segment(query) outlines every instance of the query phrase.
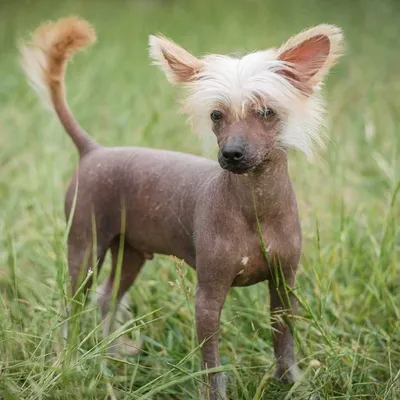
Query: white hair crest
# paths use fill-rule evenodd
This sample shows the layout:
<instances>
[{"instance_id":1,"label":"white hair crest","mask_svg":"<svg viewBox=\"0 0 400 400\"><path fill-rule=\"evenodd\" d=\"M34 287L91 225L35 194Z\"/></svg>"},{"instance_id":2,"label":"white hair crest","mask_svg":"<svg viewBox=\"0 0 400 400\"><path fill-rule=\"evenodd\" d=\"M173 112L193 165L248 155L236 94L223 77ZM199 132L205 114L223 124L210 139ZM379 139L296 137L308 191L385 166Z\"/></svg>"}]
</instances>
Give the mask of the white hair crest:
<instances>
[{"instance_id":1,"label":"white hair crest","mask_svg":"<svg viewBox=\"0 0 400 400\"><path fill-rule=\"evenodd\" d=\"M278 60L276 50L272 50L249 53L241 58L217 55L210 55L203 58L203 67L194 80L187 83L188 95L185 101L185 110L189 114L195 129L199 131L211 130L211 121L209 115L212 110L222 106L232 111L240 117L249 105L263 101L281 116L283 123L283 128L277 142L286 148L293 147L303 151L307 156L311 156L314 144L320 145L324 144L319 133L323 120L323 105L317 90L312 94L307 96L302 93L284 76L277 71L290 70L290 68L285 62Z\"/></svg>"}]
</instances>

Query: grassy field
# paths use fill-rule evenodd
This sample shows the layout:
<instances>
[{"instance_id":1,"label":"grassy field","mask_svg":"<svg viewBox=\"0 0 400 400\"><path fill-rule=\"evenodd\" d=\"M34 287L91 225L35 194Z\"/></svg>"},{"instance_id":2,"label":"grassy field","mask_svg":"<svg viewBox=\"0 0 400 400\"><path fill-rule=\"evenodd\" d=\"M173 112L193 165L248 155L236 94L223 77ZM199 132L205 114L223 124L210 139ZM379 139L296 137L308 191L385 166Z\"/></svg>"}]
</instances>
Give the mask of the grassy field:
<instances>
[{"instance_id":1,"label":"grassy field","mask_svg":"<svg viewBox=\"0 0 400 400\"><path fill-rule=\"evenodd\" d=\"M301 381L291 388L280 386L267 378L273 365L267 284L231 290L223 314L221 350L223 363L229 377L229 399L400 399L400 208L399 204L400 160L400 5L396 0L278 1L203 0L57 1L0 1L0 391L5 399L196 399L200 355L195 336L193 305L195 273L171 258L159 256L147 264L130 294L135 320L124 328L135 338L139 333L145 343L138 358L105 360L96 310L91 303L81 312L85 324L76 344L80 356L73 361L61 341L62 310L65 304L66 265L63 193L77 161L77 152L55 118L43 109L25 82L18 66L16 41L43 21L77 13L94 23L99 37L98 44L77 58L67 74L69 101L80 122L98 141L106 145L141 145L203 154L202 140L190 132L183 116L178 115L177 94L158 70L150 66L147 54L147 35L156 32L165 33L195 53L247 51L275 46L306 27L323 22L334 23L343 28L347 39L347 55L329 77L325 90L328 106L327 148L310 164L301 154L291 153L290 165L300 207L304 244L297 291L301 304L295 339L299 363L304 373ZM108 272L107 264L100 279ZM205 156L214 157L212 150Z\"/></svg>"}]
</instances>

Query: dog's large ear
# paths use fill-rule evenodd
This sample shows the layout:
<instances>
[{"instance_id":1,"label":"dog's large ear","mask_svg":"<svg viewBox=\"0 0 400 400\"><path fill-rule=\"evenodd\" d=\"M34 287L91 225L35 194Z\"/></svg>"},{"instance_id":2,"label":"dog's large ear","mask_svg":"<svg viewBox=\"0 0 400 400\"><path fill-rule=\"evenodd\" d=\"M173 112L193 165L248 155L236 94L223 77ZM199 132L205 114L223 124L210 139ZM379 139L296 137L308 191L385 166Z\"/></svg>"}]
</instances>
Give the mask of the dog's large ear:
<instances>
[{"instance_id":1,"label":"dog's large ear","mask_svg":"<svg viewBox=\"0 0 400 400\"><path fill-rule=\"evenodd\" d=\"M203 62L170 40L164 37L151 35L149 38L149 49L150 57L154 60L154 64L159 66L164 72L171 83L187 83L193 80L198 72L203 68Z\"/></svg>"},{"instance_id":2,"label":"dog's large ear","mask_svg":"<svg viewBox=\"0 0 400 400\"><path fill-rule=\"evenodd\" d=\"M320 83L329 70L336 62L343 52L343 36L340 28L332 25L320 25L307 30L289 39L278 51L278 59L285 62L290 68L281 70L281 73L290 80L292 84L306 93L311 93L316 85Z\"/></svg>"}]
</instances>

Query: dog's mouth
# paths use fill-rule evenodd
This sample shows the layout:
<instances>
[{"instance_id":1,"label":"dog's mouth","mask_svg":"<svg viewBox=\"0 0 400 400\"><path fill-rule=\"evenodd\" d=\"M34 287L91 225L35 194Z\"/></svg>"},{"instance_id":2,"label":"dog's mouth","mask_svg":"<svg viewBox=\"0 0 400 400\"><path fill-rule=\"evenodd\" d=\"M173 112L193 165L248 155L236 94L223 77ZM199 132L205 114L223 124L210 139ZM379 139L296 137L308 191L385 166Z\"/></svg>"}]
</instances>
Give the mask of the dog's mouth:
<instances>
[{"instance_id":1,"label":"dog's mouth","mask_svg":"<svg viewBox=\"0 0 400 400\"><path fill-rule=\"evenodd\" d=\"M223 166L221 165L222 168L231 172L235 174L243 174L247 172L252 168L247 166L233 165L227 165Z\"/></svg>"},{"instance_id":2,"label":"dog's mouth","mask_svg":"<svg viewBox=\"0 0 400 400\"><path fill-rule=\"evenodd\" d=\"M221 167L226 170L235 174L244 174L248 172L255 172L262 171L266 164L271 162L273 160L269 157L265 157L262 162L257 162L257 160L251 160L243 161L235 163L229 163L225 161L220 157L218 157L218 161Z\"/></svg>"},{"instance_id":3,"label":"dog's mouth","mask_svg":"<svg viewBox=\"0 0 400 400\"><path fill-rule=\"evenodd\" d=\"M219 160L220 167L235 174L243 174L254 168L254 165L252 164L242 162L240 163L228 163L220 159Z\"/></svg>"}]
</instances>

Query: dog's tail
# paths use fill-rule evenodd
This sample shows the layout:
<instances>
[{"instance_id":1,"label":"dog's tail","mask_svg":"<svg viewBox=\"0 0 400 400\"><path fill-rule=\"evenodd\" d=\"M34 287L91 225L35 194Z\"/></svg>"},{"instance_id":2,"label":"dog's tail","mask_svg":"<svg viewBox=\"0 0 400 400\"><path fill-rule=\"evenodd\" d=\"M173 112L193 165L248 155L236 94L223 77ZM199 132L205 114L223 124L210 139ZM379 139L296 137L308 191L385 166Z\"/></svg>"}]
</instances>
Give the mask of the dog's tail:
<instances>
[{"instance_id":1,"label":"dog's tail","mask_svg":"<svg viewBox=\"0 0 400 400\"><path fill-rule=\"evenodd\" d=\"M22 67L30 83L45 103L55 110L62 124L76 146L81 157L94 148L99 146L84 130L77 121L70 110L66 100L65 85L65 75L67 63L77 51L95 42L96 36L94 29L89 23L76 17L69 17L53 23L46 23L38 27L31 35L30 42L21 44L20 48L22 59Z\"/></svg>"}]
</instances>

